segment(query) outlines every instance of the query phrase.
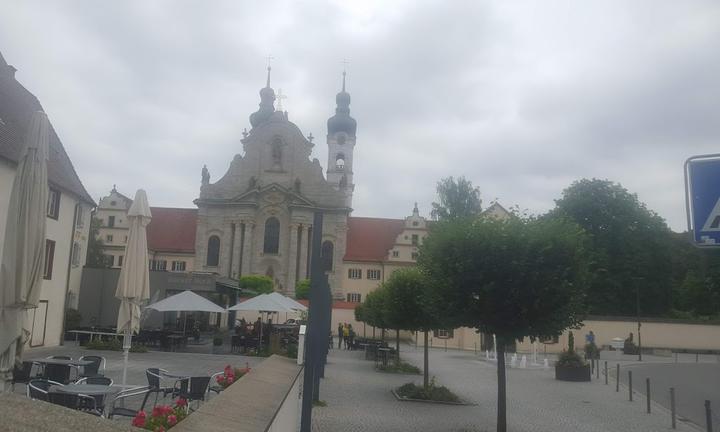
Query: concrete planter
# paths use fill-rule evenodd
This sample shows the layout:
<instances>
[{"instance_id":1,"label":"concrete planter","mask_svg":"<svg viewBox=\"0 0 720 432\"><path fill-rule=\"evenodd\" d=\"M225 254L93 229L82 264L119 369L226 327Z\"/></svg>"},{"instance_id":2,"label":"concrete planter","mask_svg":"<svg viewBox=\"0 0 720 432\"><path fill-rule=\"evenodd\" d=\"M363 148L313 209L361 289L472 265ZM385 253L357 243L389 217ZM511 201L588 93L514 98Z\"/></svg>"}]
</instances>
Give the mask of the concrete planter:
<instances>
[{"instance_id":1,"label":"concrete planter","mask_svg":"<svg viewBox=\"0 0 720 432\"><path fill-rule=\"evenodd\" d=\"M591 381L591 370L590 365L586 365L581 367L565 367L555 365L555 372L556 380L568 381L573 382L587 382Z\"/></svg>"}]
</instances>

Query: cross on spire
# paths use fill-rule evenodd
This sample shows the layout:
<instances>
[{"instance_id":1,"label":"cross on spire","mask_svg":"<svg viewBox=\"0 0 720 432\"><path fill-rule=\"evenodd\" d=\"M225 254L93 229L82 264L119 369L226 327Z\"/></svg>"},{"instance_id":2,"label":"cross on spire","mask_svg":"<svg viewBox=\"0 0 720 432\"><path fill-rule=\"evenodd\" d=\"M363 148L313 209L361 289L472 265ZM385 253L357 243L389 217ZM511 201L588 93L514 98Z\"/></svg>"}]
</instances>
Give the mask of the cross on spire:
<instances>
[{"instance_id":1,"label":"cross on spire","mask_svg":"<svg viewBox=\"0 0 720 432\"><path fill-rule=\"evenodd\" d=\"M346 59L343 59L341 63L343 64L343 78L342 91L345 92L345 90L346 84L345 86L346 78L346 72L347 66L349 63L350 62Z\"/></svg>"},{"instance_id":2,"label":"cross on spire","mask_svg":"<svg viewBox=\"0 0 720 432\"><path fill-rule=\"evenodd\" d=\"M278 103L278 108L277 110L281 112L283 111L282 102L282 100L287 98L287 96L283 94L282 93L282 89L278 89L276 96L276 99Z\"/></svg>"},{"instance_id":3,"label":"cross on spire","mask_svg":"<svg viewBox=\"0 0 720 432\"><path fill-rule=\"evenodd\" d=\"M271 60L273 60L275 58L269 55L267 57L267 82L266 87L270 88L270 80L271 64Z\"/></svg>"}]
</instances>

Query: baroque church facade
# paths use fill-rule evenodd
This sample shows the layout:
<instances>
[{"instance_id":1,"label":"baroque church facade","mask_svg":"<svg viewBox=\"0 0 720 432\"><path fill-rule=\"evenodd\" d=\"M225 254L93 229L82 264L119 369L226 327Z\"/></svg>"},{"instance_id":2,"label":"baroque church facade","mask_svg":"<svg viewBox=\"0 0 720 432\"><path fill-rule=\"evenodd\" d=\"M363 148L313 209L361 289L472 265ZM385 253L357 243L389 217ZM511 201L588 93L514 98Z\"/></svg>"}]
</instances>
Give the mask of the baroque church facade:
<instances>
[{"instance_id":1,"label":"baroque church facade","mask_svg":"<svg viewBox=\"0 0 720 432\"><path fill-rule=\"evenodd\" d=\"M268 68L267 86L261 89L259 109L250 116L251 130L243 134L243 154L235 155L226 173L214 183L204 167L199 197L194 201L198 208L195 250L195 270L216 273L234 279L251 274L263 274L273 279L276 290L293 295L296 282L309 277L314 212L322 211L324 218L322 229L322 260L335 298L342 298L340 278L341 263L345 255L348 218L352 209L352 158L356 137L356 121L349 115L350 95L345 90L344 75L342 91L336 97L336 114L328 120L327 144L329 148L327 178L318 159L310 159L313 147L312 136L306 137L296 125L288 120L288 113L274 110L275 94L270 85L270 68Z\"/></svg>"}]
</instances>

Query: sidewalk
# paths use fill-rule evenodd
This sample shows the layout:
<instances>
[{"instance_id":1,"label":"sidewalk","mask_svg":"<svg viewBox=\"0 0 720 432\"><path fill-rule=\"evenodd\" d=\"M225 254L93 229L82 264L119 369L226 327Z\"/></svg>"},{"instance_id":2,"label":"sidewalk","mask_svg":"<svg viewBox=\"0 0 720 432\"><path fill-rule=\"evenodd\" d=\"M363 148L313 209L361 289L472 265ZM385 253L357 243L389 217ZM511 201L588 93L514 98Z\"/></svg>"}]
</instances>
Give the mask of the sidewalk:
<instances>
[{"instance_id":1,"label":"sidewalk","mask_svg":"<svg viewBox=\"0 0 720 432\"><path fill-rule=\"evenodd\" d=\"M389 390L411 380L421 384L422 377L386 374L373 371L374 364L364 360L362 352L331 351L320 395L328 406L313 409L313 430L318 432L347 431L478 432L495 430L497 384L495 365L481 360L472 353L456 351L445 351L434 349L430 355L431 376L436 376L438 384L447 386L464 399L477 404L473 406L451 406L421 403L398 402ZM671 430L669 414L658 406L652 414L645 414L645 403L642 399L629 403L625 394L617 394L613 385L604 386L604 380L595 380L589 383L570 383L555 381L552 370L508 369L508 429L514 432L578 432L654 432ZM406 344L401 355L403 359L417 365L422 365L422 351ZM698 431L694 427L678 422L678 431Z\"/></svg>"}]
</instances>

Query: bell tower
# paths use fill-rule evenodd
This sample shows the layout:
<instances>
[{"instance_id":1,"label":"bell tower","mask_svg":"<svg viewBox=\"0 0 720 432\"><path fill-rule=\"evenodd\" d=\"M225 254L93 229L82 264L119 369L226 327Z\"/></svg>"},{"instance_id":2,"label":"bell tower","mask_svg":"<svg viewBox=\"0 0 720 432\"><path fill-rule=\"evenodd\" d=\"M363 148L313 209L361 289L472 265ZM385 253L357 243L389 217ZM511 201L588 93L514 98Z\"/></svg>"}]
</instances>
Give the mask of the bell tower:
<instances>
[{"instance_id":1,"label":"bell tower","mask_svg":"<svg viewBox=\"0 0 720 432\"><path fill-rule=\"evenodd\" d=\"M354 188L353 175L353 153L356 140L356 131L357 127L356 120L351 117L349 107L351 99L350 94L346 92L346 72L343 70L342 90L336 96L336 114L327 120L328 130L327 140L328 148L327 181L337 189L345 194L347 207L352 207L352 196Z\"/></svg>"}]
</instances>

